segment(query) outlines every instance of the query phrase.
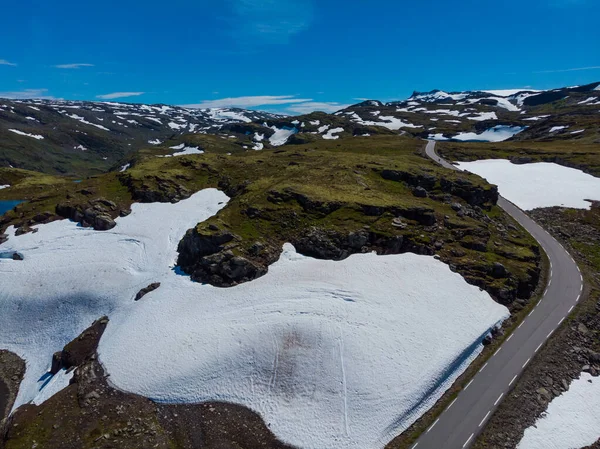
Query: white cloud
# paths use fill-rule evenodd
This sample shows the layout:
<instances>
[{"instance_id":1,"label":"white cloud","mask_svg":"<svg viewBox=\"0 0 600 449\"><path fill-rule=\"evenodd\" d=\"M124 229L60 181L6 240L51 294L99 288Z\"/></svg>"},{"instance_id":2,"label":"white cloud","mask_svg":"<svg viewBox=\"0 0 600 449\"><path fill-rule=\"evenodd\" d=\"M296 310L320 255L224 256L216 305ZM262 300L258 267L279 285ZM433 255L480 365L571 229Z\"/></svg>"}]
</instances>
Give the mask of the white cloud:
<instances>
[{"instance_id":1,"label":"white cloud","mask_svg":"<svg viewBox=\"0 0 600 449\"><path fill-rule=\"evenodd\" d=\"M315 111L334 112L348 107L351 105L337 102L318 102L308 98L297 98L292 95L283 95L279 96L250 96L227 98L212 100L206 100L196 104L190 104L182 105L183 107L194 108L252 108L268 106L282 106L279 108L268 107L264 109L272 112L296 115L307 114Z\"/></svg>"},{"instance_id":2,"label":"white cloud","mask_svg":"<svg viewBox=\"0 0 600 449\"><path fill-rule=\"evenodd\" d=\"M313 99L308 99L296 98L290 95L286 95L282 96L250 96L227 98L212 100L208 100L195 104L182 105L185 107L194 108L217 108L230 107L247 108L268 105L282 105L309 102Z\"/></svg>"},{"instance_id":3,"label":"white cloud","mask_svg":"<svg viewBox=\"0 0 600 449\"><path fill-rule=\"evenodd\" d=\"M127 97L138 96L142 95L146 92L115 92L113 93L105 94L101 95L97 95L97 98L102 99L114 99Z\"/></svg>"},{"instance_id":4,"label":"white cloud","mask_svg":"<svg viewBox=\"0 0 600 449\"><path fill-rule=\"evenodd\" d=\"M288 112L294 114L307 114L316 111L321 111L329 113L335 112L348 107L352 105L348 104L344 104L336 102L315 102L309 101L290 106L285 110Z\"/></svg>"},{"instance_id":5,"label":"white cloud","mask_svg":"<svg viewBox=\"0 0 600 449\"><path fill-rule=\"evenodd\" d=\"M313 20L313 8L311 0L228 0L233 14L228 20L234 35L250 36L271 43L287 43L290 37L308 28Z\"/></svg>"},{"instance_id":6,"label":"white cloud","mask_svg":"<svg viewBox=\"0 0 600 449\"><path fill-rule=\"evenodd\" d=\"M4 59L0 59L0 65L17 66L17 64L15 63L10 62Z\"/></svg>"},{"instance_id":7,"label":"white cloud","mask_svg":"<svg viewBox=\"0 0 600 449\"><path fill-rule=\"evenodd\" d=\"M61 64L53 66L56 68L65 69L78 69L84 67L93 67L94 65L95 64L83 63L72 63L68 64Z\"/></svg>"},{"instance_id":8,"label":"white cloud","mask_svg":"<svg viewBox=\"0 0 600 449\"><path fill-rule=\"evenodd\" d=\"M38 99L57 99L57 98L46 94L48 91L48 89L26 89L22 91L0 92L0 98L15 99L29 99L33 98Z\"/></svg>"},{"instance_id":9,"label":"white cloud","mask_svg":"<svg viewBox=\"0 0 600 449\"><path fill-rule=\"evenodd\" d=\"M539 71L533 73L553 73L568 72L577 71L596 70L600 70L600 66L591 66L587 67L583 67L575 68L563 69L551 70Z\"/></svg>"}]
</instances>

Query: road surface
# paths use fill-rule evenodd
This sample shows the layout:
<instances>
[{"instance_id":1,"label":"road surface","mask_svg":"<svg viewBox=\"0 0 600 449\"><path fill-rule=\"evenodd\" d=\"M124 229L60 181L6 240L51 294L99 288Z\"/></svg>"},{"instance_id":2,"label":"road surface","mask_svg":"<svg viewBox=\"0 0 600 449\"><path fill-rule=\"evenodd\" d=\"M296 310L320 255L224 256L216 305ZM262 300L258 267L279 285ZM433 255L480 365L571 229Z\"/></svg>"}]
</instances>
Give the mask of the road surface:
<instances>
[{"instance_id":1,"label":"road surface","mask_svg":"<svg viewBox=\"0 0 600 449\"><path fill-rule=\"evenodd\" d=\"M550 261L550 273L548 286L540 302L481 369L457 397L410 449L461 449L468 448L484 428L486 423L517 380L519 376L544 343L573 309L581 297L583 289L583 279L578 267L568 252L551 236L517 207L501 196L497 204L522 225L538 242L545 251ZM435 153L435 142L431 141L426 146L426 154L435 161L448 168L458 170Z\"/></svg>"}]
</instances>

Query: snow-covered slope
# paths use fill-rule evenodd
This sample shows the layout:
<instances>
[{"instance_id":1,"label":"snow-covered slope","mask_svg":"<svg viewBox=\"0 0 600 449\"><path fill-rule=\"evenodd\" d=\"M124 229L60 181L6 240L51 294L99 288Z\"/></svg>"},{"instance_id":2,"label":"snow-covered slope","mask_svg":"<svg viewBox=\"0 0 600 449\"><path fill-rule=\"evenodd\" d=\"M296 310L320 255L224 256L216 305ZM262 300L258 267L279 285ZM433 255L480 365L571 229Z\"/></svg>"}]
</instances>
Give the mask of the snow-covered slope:
<instances>
[{"instance_id":1,"label":"snow-covered slope","mask_svg":"<svg viewBox=\"0 0 600 449\"><path fill-rule=\"evenodd\" d=\"M222 192L208 188L177 204L134 204L130 216L118 219L116 228L100 233L63 220L40 226L37 233L14 236L0 246L0 251L17 251L25 257L23 261L0 259L3 287L0 293L0 345L26 358L27 373L16 405L32 400L41 401L65 383L61 374L41 389L40 378L48 368L53 354L100 316L107 314L111 319L99 347L100 359L117 387L163 401L178 402L221 400L236 402L258 411L279 438L304 448L380 448L428 409L482 348L481 341L490 328L509 315L507 310L435 258L411 254L397 255L356 254L340 262L317 260L297 254L291 245L286 245L280 260L271 266L268 275L226 290L194 283L174 269L177 243L188 228L218 211L228 200ZM160 288L134 303L134 295L152 282L161 282ZM31 282L31 273L36 273L36 282Z\"/></svg>"}]
</instances>

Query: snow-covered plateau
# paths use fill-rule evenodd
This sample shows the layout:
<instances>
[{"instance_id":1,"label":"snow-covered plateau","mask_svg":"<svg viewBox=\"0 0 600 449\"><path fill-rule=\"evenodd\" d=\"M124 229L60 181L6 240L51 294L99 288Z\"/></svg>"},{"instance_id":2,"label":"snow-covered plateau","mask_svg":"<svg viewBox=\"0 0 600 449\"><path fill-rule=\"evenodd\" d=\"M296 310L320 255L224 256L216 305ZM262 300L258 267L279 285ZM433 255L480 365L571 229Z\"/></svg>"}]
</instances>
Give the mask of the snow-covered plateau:
<instances>
[{"instance_id":1,"label":"snow-covered plateau","mask_svg":"<svg viewBox=\"0 0 600 449\"><path fill-rule=\"evenodd\" d=\"M582 373L580 378L572 382L568 391L557 397L550 403L546 412L533 426L526 429L524 436L516 449L578 449L594 444L600 437L600 378L594 377L587 373Z\"/></svg>"},{"instance_id":2,"label":"snow-covered plateau","mask_svg":"<svg viewBox=\"0 0 600 449\"><path fill-rule=\"evenodd\" d=\"M111 319L99 347L99 356L115 387L165 402L231 401L258 411L278 438L302 448L380 448L430 408L482 349L481 340L491 328L507 317L509 311L433 257L410 254L396 255L356 254L342 261L317 260L299 254L287 243L279 260L270 267L268 274L252 282L225 289L194 283L175 268L177 244L187 229L217 213L228 201L226 194L214 189L205 189L178 203L133 204L130 216L117 219L117 226L109 231L95 231L65 220L39 226L39 232L15 236L13 227L8 230L9 240L0 246L0 252L18 251L25 260L0 259L0 348L11 350L25 359L28 367L15 406L31 401L39 403L68 383L67 375L61 372L51 379L47 375L52 355L105 313ZM161 282L161 287L135 303L136 292L154 282Z\"/></svg>"},{"instance_id":3,"label":"snow-covered plateau","mask_svg":"<svg viewBox=\"0 0 600 449\"><path fill-rule=\"evenodd\" d=\"M514 164L507 160L501 159L489 159L470 162L458 162L457 166L461 169L474 173L486 179L491 183L498 185L500 194L524 210L547 207L559 206L583 209L589 209L591 204L588 200L600 200L600 179L576 169L566 167L553 163L546 163Z\"/></svg>"}]
</instances>

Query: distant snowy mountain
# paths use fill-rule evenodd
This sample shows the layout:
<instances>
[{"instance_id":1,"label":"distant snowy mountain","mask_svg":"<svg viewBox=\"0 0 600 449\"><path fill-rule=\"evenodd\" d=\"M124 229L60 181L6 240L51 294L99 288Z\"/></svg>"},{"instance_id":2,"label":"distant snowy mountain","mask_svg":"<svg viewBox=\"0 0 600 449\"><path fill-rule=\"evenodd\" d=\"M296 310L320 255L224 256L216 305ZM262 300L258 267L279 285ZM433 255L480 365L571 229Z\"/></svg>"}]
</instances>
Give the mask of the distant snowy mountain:
<instances>
[{"instance_id":1,"label":"distant snowy mountain","mask_svg":"<svg viewBox=\"0 0 600 449\"><path fill-rule=\"evenodd\" d=\"M104 171L128 154L145 147L160 145L164 142L177 136L187 134L218 134L222 127L231 124L238 124L282 119L281 115L233 108L193 109L174 106L117 103L111 102L62 101L46 100L16 100L0 99L0 166L12 166L48 172L77 172L79 166L84 165L93 171Z\"/></svg>"},{"instance_id":2,"label":"distant snowy mountain","mask_svg":"<svg viewBox=\"0 0 600 449\"><path fill-rule=\"evenodd\" d=\"M384 103L373 100L368 100L336 113L339 117L345 117L352 122L363 125L384 127L394 131L409 133L420 137L441 140L491 140L504 140L509 138L520 139L542 139L598 137L600 105L600 82L587 85L542 91L524 89L456 92L436 90L428 92L415 92L407 100ZM567 129L574 133L567 135Z\"/></svg>"},{"instance_id":3,"label":"distant snowy mountain","mask_svg":"<svg viewBox=\"0 0 600 449\"><path fill-rule=\"evenodd\" d=\"M305 144L321 140L336 140L351 137L368 137L379 134L403 134L425 139L471 141L534 140L571 140L600 143L600 82L587 85L540 91L524 89L454 92L435 90L428 92L415 92L407 100L384 103L376 100L367 100L332 114L319 112L293 117L233 108L195 109L174 106L95 102L35 100L0 100L0 166L11 166L51 173L81 174L88 175L122 167L130 162L130 156L139 150L153 148L165 155L180 145L202 151L230 153L268 149L288 144Z\"/></svg>"}]
</instances>

